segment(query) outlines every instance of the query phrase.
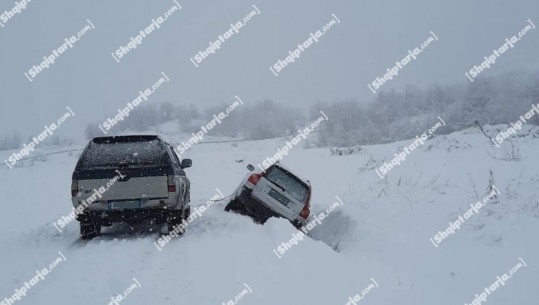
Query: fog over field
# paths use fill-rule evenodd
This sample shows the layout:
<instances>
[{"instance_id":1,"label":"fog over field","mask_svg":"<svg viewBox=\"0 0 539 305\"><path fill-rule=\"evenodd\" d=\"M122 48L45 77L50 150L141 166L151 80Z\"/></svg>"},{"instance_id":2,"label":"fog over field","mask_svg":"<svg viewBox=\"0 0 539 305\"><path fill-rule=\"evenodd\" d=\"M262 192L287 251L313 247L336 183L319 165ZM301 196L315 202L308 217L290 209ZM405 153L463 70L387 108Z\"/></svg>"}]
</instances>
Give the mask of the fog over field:
<instances>
[{"instance_id":1,"label":"fog over field","mask_svg":"<svg viewBox=\"0 0 539 305\"><path fill-rule=\"evenodd\" d=\"M146 1L12 0L0 2L0 192L5 202L0 218L0 304L266 304L538 304L539 294L532 286L539 278L539 247L533 242L539 225L538 171L539 105L539 2L531 0L383 1L208 1Z\"/></svg>"}]
</instances>

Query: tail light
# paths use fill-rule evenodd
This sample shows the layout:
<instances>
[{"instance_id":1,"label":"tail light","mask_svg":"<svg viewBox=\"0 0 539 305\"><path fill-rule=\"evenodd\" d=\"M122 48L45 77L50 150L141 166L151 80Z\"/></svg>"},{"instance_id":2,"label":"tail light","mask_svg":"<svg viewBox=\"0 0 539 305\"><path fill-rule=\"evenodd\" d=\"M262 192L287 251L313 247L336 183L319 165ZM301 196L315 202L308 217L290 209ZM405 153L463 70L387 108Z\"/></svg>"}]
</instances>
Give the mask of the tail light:
<instances>
[{"instance_id":1,"label":"tail light","mask_svg":"<svg viewBox=\"0 0 539 305\"><path fill-rule=\"evenodd\" d=\"M71 186L71 195L72 197L76 197L78 193L78 180L73 180Z\"/></svg>"},{"instance_id":2,"label":"tail light","mask_svg":"<svg viewBox=\"0 0 539 305\"><path fill-rule=\"evenodd\" d=\"M264 175L262 174L252 174L248 179L249 182L255 185L259 182L260 178Z\"/></svg>"},{"instance_id":3,"label":"tail light","mask_svg":"<svg viewBox=\"0 0 539 305\"><path fill-rule=\"evenodd\" d=\"M309 206L307 204L302 210L299 215L304 219L307 220L310 214Z\"/></svg>"},{"instance_id":4,"label":"tail light","mask_svg":"<svg viewBox=\"0 0 539 305\"><path fill-rule=\"evenodd\" d=\"M176 192L175 176L168 176L167 179L168 188L168 192Z\"/></svg>"},{"instance_id":5,"label":"tail light","mask_svg":"<svg viewBox=\"0 0 539 305\"><path fill-rule=\"evenodd\" d=\"M300 214L301 217L307 220L310 214L310 208L311 190L312 192L311 186L309 181L309 191L307 196L306 203L303 208Z\"/></svg>"}]
</instances>

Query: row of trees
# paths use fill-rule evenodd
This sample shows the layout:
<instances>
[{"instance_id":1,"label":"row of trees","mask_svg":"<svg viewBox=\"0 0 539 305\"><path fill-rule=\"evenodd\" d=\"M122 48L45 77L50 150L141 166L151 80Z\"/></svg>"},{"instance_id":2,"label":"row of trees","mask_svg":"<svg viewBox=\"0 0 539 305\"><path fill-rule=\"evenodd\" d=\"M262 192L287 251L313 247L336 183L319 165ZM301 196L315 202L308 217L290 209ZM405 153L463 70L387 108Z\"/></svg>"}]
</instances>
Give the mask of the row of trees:
<instances>
[{"instance_id":1,"label":"row of trees","mask_svg":"<svg viewBox=\"0 0 539 305\"><path fill-rule=\"evenodd\" d=\"M514 73L496 77L477 79L472 83L443 86L434 84L423 90L409 85L403 92L389 91L379 93L371 103L363 107L355 100L342 101L330 103L318 103L311 108L311 119L318 117L321 109L331 119L320 126L319 146L346 146L383 143L412 138L426 131L435 124L439 116L446 122L446 126L436 131L437 134L451 133L472 126L476 120L482 125L508 124L517 120L531 109L531 105L539 103L539 73ZM539 126L539 113L528 122Z\"/></svg>"},{"instance_id":2,"label":"row of trees","mask_svg":"<svg viewBox=\"0 0 539 305\"><path fill-rule=\"evenodd\" d=\"M146 131L160 124L174 120L178 121L182 127L182 131L187 131L186 127L191 123L191 121L199 119L201 115L198 109L193 105L185 106L175 106L168 102L156 105L154 104L141 105L129 113L129 116L115 125L111 131L112 135L126 131L137 131L141 132ZM85 131L85 135L88 140L98 136L103 136L103 134L99 128L99 124L104 121L99 122L92 122L87 125Z\"/></svg>"},{"instance_id":3,"label":"row of trees","mask_svg":"<svg viewBox=\"0 0 539 305\"><path fill-rule=\"evenodd\" d=\"M260 139L292 135L312 121L320 117L320 110L324 111L329 118L318 127L318 136L316 140L310 139L309 143L321 147L331 146L336 147L383 143L412 138L424 132L434 125L439 116L448 124L435 132L439 134L448 133L472 126L476 120L483 124L500 124L514 122L522 115L529 111L533 103L539 103L539 73L527 73L519 72L488 78L478 78L472 83L445 85L434 84L424 89L408 85L401 93L394 90L380 92L371 102L365 105L354 99L327 103L315 103L305 116L301 110L267 100L256 102L247 102L233 110L218 128L213 128L209 135L236 137L250 139ZM222 104L201 110L193 105L183 106L170 103L142 105L130 113L129 117L115 126L112 133L122 133L130 131L148 131L165 122L171 122L178 125L180 131L189 134L197 131L217 114L224 111L230 104ZM19 134L13 133L0 137L0 150L16 149L26 142ZM87 139L102 135L98 127L98 122L93 122L86 127L85 135ZM47 141L49 145L64 145L71 141L55 136ZM539 114L528 123L539 125Z\"/></svg>"},{"instance_id":4,"label":"row of trees","mask_svg":"<svg viewBox=\"0 0 539 305\"><path fill-rule=\"evenodd\" d=\"M228 114L227 118L223 120L219 127L211 130L210 135L221 136L239 137L249 139L263 139L288 135L294 132L298 123L305 120L305 116L297 109L287 107L269 100L246 104L238 106ZM186 106L180 106L169 103L164 103L157 105L148 105L140 106L130 113L129 117L115 125L112 134L128 131L146 131L160 124L167 122L176 122L179 126L181 131L188 134L195 132L212 120L213 116L225 111L230 104L221 104L201 110L192 105ZM88 139L104 134L99 130L98 123L94 122L86 126L85 135Z\"/></svg>"},{"instance_id":5,"label":"row of trees","mask_svg":"<svg viewBox=\"0 0 539 305\"><path fill-rule=\"evenodd\" d=\"M442 128L437 130L437 134L449 133L473 126L477 120L480 124L505 124L514 122L522 115L530 110L533 103L539 103L539 73L530 73L518 72L490 78L478 78L472 83L445 85L434 84L424 89L409 85L401 93L394 90L380 92L371 102L365 105L354 99L328 103L320 102L313 105L308 116L304 116L300 110L284 106L269 100L242 106L233 112L219 127L211 131L213 135L237 137L252 139L261 139L294 134L300 128L319 117L322 109L330 119L320 125L316 146L323 147L327 146L340 147L358 145L383 143L412 138L432 127L440 117L448 124ZM145 130L149 127L167 121L176 120L183 131L188 133L196 131L215 114L224 110L228 105L224 104L208 108L201 112L192 105L185 107L165 103L158 106L143 106L127 119L118 130ZM528 123L539 125L539 114ZM96 126L89 125L87 130L97 131ZM87 137L91 136L92 132L87 132Z\"/></svg>"}]
</instances>

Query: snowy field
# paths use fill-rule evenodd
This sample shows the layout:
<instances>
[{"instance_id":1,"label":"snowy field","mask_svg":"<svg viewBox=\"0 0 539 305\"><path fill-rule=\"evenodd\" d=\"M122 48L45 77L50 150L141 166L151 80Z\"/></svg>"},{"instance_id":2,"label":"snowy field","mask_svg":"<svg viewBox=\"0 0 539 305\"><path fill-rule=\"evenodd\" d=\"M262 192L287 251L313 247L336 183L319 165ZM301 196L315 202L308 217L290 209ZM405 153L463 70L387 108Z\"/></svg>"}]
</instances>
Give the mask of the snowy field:
<instances>
[{"instance_id":1,"label":"snowy field","mask_svg":"<svg viewBox=\"0 0 539 305\"><path fill-rule=\"evenodd\" d=\"M491 305L538 305L539 290L534 290L539 279L539 247L536 234L539 230L539 133L536 129L524 131L513 140L519 151L513 154L520 160L505 160L509 142L496 149L477 129L432 138L409 155L405 162L391 170L383 180L374 171L411 140L384 145L364 146L359 153L346 156L332 156L329 149L295 149L281 162L313 184L312 216L322 212L339 198L344 203L313 229L311 238L306 238L291 247L279 259L274 250L284 242L288 242L298 231L284 219L271 219L264 225L256 225L248 218L223 211L226 201L217 202L188 228L184 236L174 240L159 251L153 243L159 238L156 227L146 223L134 229L120 225L105 229L103 235L88 242L78 239L78 222L71 222L60 234L52 224L71 210L70 191L71 175L78 157L78 152L55 154L22 162L11 170L4 166L0 167L0 190L4 202L0 216L0 246L2 252L0 263L0 302L22 288L41 270L55 264L51 271L33 284L16 304L126 304L243 304L271 305L282 304L337 305L354 304L349 298L359 294L362 299L357 304L447 305L470 304L500 277L514 268L512 276L481 302ZM191 182L192 207L203 204L219 191L229 196L247 172L246 165L259 163L283 145L284 139L229 143L200 144L189 150L184 157L193 159L193 167L186 170ZM430 239L487 194L492 183L500 193L436 247ZM32 156L63 150L82 148L73 146L37 149ZM122 294L126 298L115 303L110 298ZM3 151L0 156L4 160L13 151ZM175 144L184 139L171 138Z\"/></svg>"}]
</instances>

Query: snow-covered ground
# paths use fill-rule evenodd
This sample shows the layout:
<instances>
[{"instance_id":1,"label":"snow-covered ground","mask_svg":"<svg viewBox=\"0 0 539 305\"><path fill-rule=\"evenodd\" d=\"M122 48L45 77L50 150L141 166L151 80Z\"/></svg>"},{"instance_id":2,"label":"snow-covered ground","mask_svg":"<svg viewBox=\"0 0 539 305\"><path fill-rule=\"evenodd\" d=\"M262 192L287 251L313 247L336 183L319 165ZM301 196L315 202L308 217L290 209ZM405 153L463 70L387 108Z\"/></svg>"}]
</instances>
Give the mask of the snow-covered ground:
<instances>
[{"instance_id":1,"label":"snow-covered ground","mask_svg":"<svg viewBox=\"0 0 539 305\"><path fill-rule=\"evenodd\" d=\"M345 304L370 285L371 289L358 304L437 304L442 305L471 303L485 288L522 261L526 263L483 302L491 305L538 304L539 290L534 290L539 279L539 248L536 235L539 230L539 142L534 128L513 140L519 150L520 160L503 160L509 142L496 149L479 131L471 130L435 137L409 155L406 161L390 171L385 179L381 180L374 170L412 140L383 145L366 146L357 154L346 156L331 156L329 149L294 149L282 162L313 184L312 214L319 214L336 201L336 196L344 202L315 228L311 235L290 248L279 259L274 251L281 243L289 241L298 231L284 219L270 219L264 226L255 224L247 217L223 212L225 201L214 204L204 215L189 226L186 234L168 244L160 251L153 245L158 237L157 228L142 225L133 232L126 226L119 225L105 230L103 235L86 243L78 239L78 222L71 222L61 234L51 224L71 211L70 192L71 174L78 157L78 152L57 154L23 162L11 170L4 166L0 167L0 192L3 196L0 218L0 247L2 251L0 263L0 302L57 259L57 265L41 280L33 285L17 304L109 304L112 297L131 290L121 304L222 304L241 296L235 304L308 304L312 305ZM191 197L193 206L203 204L220 190L228 196L248 171L244 168L249 162L255 165L276 152L285 139L230 143L200 144L189 150L184 157L193 159L193 167L186 170L192 183ZM429 240L488 193L489 181L499 189L500 194L437 247ZM32 156L60 150L75 149L79 147L39 148ZM0 152L0 159L4 161L11 152ZM171 137L176 144L183 139Z\"/></svg>"}]
</instances>

